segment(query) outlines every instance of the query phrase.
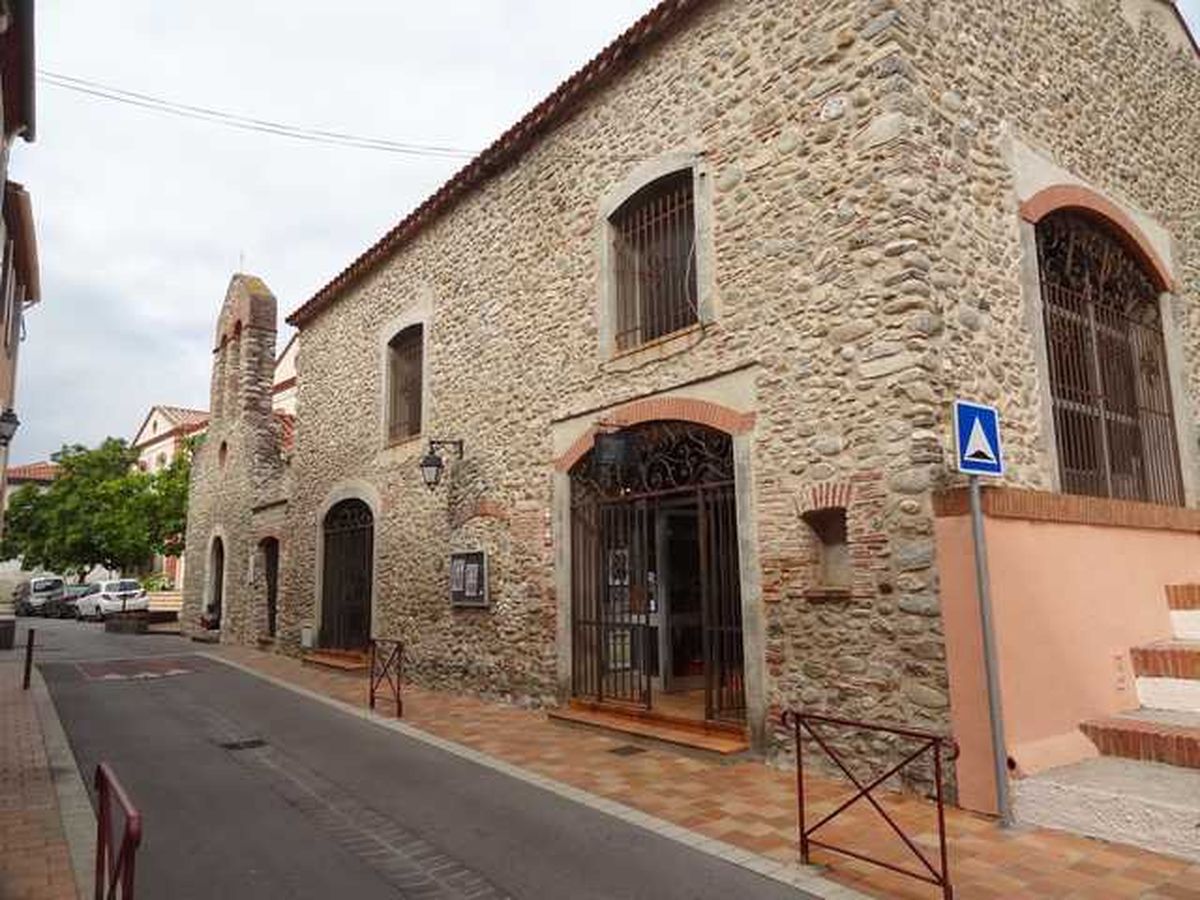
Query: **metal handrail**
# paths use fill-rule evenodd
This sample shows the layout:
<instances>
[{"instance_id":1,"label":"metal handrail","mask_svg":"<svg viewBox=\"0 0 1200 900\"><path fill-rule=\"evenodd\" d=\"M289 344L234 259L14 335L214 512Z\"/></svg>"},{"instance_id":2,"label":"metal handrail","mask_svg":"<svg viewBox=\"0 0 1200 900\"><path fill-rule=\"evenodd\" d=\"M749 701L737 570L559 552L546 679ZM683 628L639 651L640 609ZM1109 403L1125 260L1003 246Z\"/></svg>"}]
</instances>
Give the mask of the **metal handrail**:
<instances>
[{"instance_id":1,"label":"metal handrail","mask_svg":"<svg viewBox=\"0 0 1200 900\"><path fill-rule=\"evenodd\" d=\"M792 731L795 745L798 825L801 862L810 864L810 847L818 847L891 870L942 888L943 900L952 900L953 892L950 878L945 823L942 770L943 752L949 762L958 757L958 744L950 737L903 726L786 710L781 717L783 725ZM939 844L939 864L937 868L872 795L873 790L930 751L933 757ZM812 834L864 797L923 865L925 871L915 870L873 857L860 851L819 840ZM814 729L813 724L890 734L920 742L920 746L897 763L867 782L856 777L822 735ZM807 823L803 770L802 730L807 732L821 749L854 786L855 793L810 827Z\"/></svg>"},{"instance_id":2,"label":"metal handrail","mask_svg":"<svg viewBox=\"0 0 1200 900\"><path fill-rule=\"evenodd\" d=\"M402 692L403 670L403 644L400 640L382 639L371 639L369 647L370 651L369 680L369 708L375 710L377 694L381 686L386 684L393 694L397 719L402 718L403 711Z\"/></svg>"},{"instance_id":3,"label":"metal handrail","mask_svg":"<svg viewBox=\"0 0 1200 900\"><path fill-rule=\"evenodd\" d=\"M132 900L134 893L135 858L142 837L142 822L141 815L107 763L101 762L96 769L94 781L98 796L97 842L95 864L95 900ZM114 843L112 833L113 801L114 797L124 816L124 825L118 852L113 853Z\"/></svg>"}]
</instances>

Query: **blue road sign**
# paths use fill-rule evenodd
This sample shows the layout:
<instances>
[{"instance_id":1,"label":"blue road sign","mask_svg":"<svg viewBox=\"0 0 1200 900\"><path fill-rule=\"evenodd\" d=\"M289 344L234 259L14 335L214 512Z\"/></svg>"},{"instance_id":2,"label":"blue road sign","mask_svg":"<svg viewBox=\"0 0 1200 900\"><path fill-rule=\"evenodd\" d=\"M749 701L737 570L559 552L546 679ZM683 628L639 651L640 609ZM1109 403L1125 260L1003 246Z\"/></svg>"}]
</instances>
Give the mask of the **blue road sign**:
<instances>
[{"instance_id":1,"label":"blue road sign","mask_svg":"<svg viewBox=\"0 0 1200 900\"><path fill-rule=\"evenodd\" d=\"M954 403L954 426L956 442L957 469L966 474L1000 476L1005 473L1001 447L998 412L994 407L957 399Z\"/></svg>"}]
</instances>

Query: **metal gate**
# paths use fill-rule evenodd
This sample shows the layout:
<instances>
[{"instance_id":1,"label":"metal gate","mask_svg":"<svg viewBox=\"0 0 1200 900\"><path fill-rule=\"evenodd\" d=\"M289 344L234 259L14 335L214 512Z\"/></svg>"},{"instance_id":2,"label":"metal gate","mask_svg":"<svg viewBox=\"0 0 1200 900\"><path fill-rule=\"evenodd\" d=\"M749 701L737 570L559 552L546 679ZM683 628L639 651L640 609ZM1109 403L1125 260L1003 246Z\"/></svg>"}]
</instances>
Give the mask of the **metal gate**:
<instances>
[{"instance_id":1,"label":"metal gate","mask_svg":"<svg viewBox=\"0 0 1200 900\"><path fill-rule=\"evenodd\" d=\"M1066 211L1047 216L1036 226L1053 410L1062 487L1065 492L1178 505L1184 501L1157 289L1142 266L1106 227L1078 213Z\"/></svg>"},{"instance_id":2,"label":"metal gate","mask_svg":"<svg viewBox=\"0 0 1200 900\"><path fill-rule=\"evenodd\" d=\"M736 513L730 436L689 422L658 422L606 435L572 472L572 677L575 696L649 709L653 704L653 684L666 682L673 653L695 654L702 666L705 719L740 720L745 716L742 625ZM672 516L694 522L695 586L698 592L697 616L670 616L666 608L665 523Z\"/></svg>"},{"instance_id":3,"label":"metal gate","mask_svg":"<svg viewBox=\"0 0 1200 900\"><path fill-rule=\"evenodd\" d=\"M324 519L324 547L320 644L325 648L362 649L368 646L370 635L373 547L373 518L370 508L361 500L351 499L340 502L331 509Z\"/></svg>"}]
</instances>

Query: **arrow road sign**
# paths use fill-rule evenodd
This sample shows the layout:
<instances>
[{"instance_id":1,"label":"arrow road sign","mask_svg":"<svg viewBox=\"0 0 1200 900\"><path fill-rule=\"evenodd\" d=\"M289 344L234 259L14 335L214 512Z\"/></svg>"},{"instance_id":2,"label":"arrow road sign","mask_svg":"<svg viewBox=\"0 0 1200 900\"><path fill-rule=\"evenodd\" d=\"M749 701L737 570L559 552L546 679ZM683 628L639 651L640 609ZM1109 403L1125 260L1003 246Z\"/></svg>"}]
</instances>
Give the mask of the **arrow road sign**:
<instances>
[{"instance_id":1,"label":"arrow road sign","mask_svg":"<svg viewBox=\"0 0 1200 900\"><path fill-rule=\"evenodd\" d=\"M966 474L1000 476L1004 474L1004 466L1000 438L998 411L994 407L963 400L955 400L954 405L954 427L956 442L956 457L958 470Z\"/></svg>"}]
</instances>

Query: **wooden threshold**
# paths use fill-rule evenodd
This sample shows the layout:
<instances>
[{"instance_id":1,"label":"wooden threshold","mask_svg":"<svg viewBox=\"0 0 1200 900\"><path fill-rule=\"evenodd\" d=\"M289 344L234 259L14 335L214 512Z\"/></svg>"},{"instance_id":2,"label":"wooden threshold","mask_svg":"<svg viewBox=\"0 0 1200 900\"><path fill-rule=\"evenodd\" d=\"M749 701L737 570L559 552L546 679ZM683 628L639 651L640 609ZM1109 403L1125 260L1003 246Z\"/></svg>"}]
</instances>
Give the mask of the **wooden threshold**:
<instances>
[{"instance_id":1,"label":"wooden threshold","mask_svg":"<svg viewBox=\"0 0 1200 900\"><path fill-rule=\"evenodd\" d=\"M369 666L367 653L360 651L320 649L304 652L302 659L303 664L348 673L357 673L366 672Z\"/></svg>"},{"instance_id":2,"label":"wooden threshold","mask_svg":"<svg viewBox=\"0 0 1200 900\"><path fill-rule=\"evenodd\" d=\"M549 711L548 716L553 720L585 725L724 755L733 755L749 749L745 728L734 724L708 722L663 715L650 710L620 707L610 704L573 700L568 707Z\"/></svg>"}]
</instances>

